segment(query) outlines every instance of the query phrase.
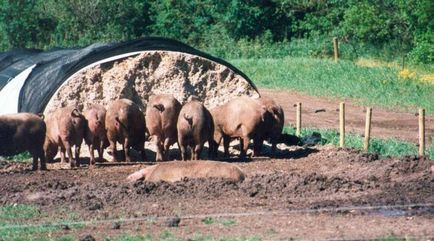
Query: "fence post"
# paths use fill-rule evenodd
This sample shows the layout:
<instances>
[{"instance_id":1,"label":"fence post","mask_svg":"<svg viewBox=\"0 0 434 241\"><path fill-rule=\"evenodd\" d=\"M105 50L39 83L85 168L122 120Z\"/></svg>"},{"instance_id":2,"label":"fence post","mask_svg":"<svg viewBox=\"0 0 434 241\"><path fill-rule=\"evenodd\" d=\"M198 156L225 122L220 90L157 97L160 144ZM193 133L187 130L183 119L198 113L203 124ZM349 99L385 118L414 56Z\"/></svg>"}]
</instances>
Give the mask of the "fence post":
<instances>
[{"instance_id":1,"label":"fence post","mask_svg":"<svg viewBox=\"0 0 434 241\"><path fill-rule=\"evenodd\" d=\"M419 109L419 156L422 157L425 155L425 109L421 109L423 108Z\"/></svg>"},{"instance_id":2,"label":"fence post","mask_svg":"<svg viewBox=\"0 0 434 241\"><path fill-rule=\"evenodd\" d=\"M370 107L367 108L366 117L365 128L364 145L364 151L368 152L369 148L370 135L371 129L371 124L372 112L372 108Z\"/></svg>"},{"instance_id":3,"label":"fence post","mask_svg":"<svg viewBox=\"0 0 434 241\"><path fill-rule=\"evenodd\" d=\"M296 136L299 137L300 137L301 133L301 121L302 123L301 116L301 109L302 103L300 102L297 103L296 116Z\"/></svg>"},{"instance_id":4,"label":"fence post","mask_svg":"<svg viewBox=\"0 0 434 241\"><path fill-rule=\"evenodd\" d=\"M344 147L345 143L345 104L346 103L342 102L340 104L340 147Z\"/></svg>"},{"instance_id":5,"label":"fence post","mask_svg":"<svg viewBox=\"0 0 434 241\"><path fill-rule=\"evenodd\" d=\"M333 39L334 56L334 60L337 61L338 61L339 57L339 52L338 39L339 38L335 37Z\"/></svg>"}]
</instances>

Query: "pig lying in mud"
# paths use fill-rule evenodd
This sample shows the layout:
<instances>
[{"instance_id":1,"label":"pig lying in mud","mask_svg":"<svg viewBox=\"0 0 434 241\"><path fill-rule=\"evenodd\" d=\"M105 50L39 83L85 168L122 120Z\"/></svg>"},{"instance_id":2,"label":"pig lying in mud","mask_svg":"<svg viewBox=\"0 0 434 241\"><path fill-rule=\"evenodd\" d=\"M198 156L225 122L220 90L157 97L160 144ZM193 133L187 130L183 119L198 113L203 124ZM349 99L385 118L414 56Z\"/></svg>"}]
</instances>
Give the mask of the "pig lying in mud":
<instances>
[{"instance_id":1,"label":"pig lying in mud","mask_svg":"<svg viewBox=\"0 0 434 241\"><path fill-rule=\"evenodd\" d=\"M54 157L57 153L60 146L61 163L65 163L65 154L67 152L71 168L77 167L80 165L79 161L80 149L87 126L86 120L80 111L74 106L68 106L56 110L56 111L47 115L45 119L47 127L46 140L45 138L44 148L45 156L47 161L52 161ZM72 147L75 146L75 159L72 154Z\"/></svg>"},{"instance_id":2,"label":"pig lying in mud","mask_svg":"<svg viewBox=\"0 0 434 241\"><path fill-rule=\"evenodd\" d=\"M181 104L171 95L154 95L149 98L145 118L148 131L151 137L157 148L156 161L161 161L168 160L168 152L170 146L177 142L177 121L179 113L181 108Z\"/></svg>"},{"instance_id":3,"label":"pig lying in mud","mask_svg":"<svg viewBox=\"0 0 434 241\"><path fill-rule=\"evenodd\" d=\"M213 156L216 156L218 146L223 138L225 156L229 156L229 144L232 138L240 138L240 158L244 158L246 154L250 140L253 139L255 144L254 155L259 154L259 145L262 144L261 140L265 133L265 122L267 111L264 105L260 104L257 100L247 97L238 97L233 99L224 105L218 106L211 110L211 112L214 122L215 129L214 134L213 150L214 154Z\"/></svg>"},{"instance_id":4,"label":"pig lying in mud","mask_svg":"<svg viewBox=\"0 0 434 241\"><path fill-rule=\"evenodd\" d=\"M102 105L94 104L89 107L84 113L84 115L87 121L87 127L85 135L85 143L89 146L90 160L90 168L95 164L95 159L94 150L97 150L99 159L102 160L103 158L103 153L104 149L108 146L108 140L107 140L105 124L106 110Z\"/></svg>"},{"instance_id":5,"label":"pig lying in mud","mask_svg":"<svg viewBox=\"0 0 434 241\"><path fill-rule=\"evenodd\" d=\"M181 154L182 160L187 160L187 151L190 146L192 156L191 154L193 160L198 160L199 158L205 142L209 141L209 143L213 141L214 125L212 117L210 113L197 98L193 96L184 105L181 109L178 119L177 124L178 138L178 142Z\"/></svg>"},{"instance_id":6,"label":"pig lying in mud","mask_svg":"<svg viewBox=\"0 0 434 241\"><path fill-rule=\"evenodd\" d=\"M129 150L131 148L141 152L141 159L145 161L146 157L144 148L145 140L145 134L146 126L144 116L137 104L127 99L120 99L112 102L107 110L105 121L107 132L107 136L113 156L113 161L117 161L116 154L116 143L119 142L122 146L125 156L125 160L130 163L131 160Z\"/></svg>"},{"instance_id":7,"label":"pig lying in mud","mask_svg":"<svg viewBox=\"0 0 434 241\"><path fill-rule=\"evenodd\" d=\"M38 170L38 158L40 161L40 170L47 170L46 165L43 147L46 133L46 125L42 118L34 114L28 113L20 113L14 114L0 115L0 155L5 156L9 156L18 154L27 150L31 154L33 159L32 170Z\"/></svg>"},{"instance_id":8,"label":"pig lying in mud","mask_svg":"<svg viewBox=\"0 0 434 241\"><path fill-rule=\"evenodd\" d=\"M128 182L133 182L142 179L151 182L165 181L166 182L174 182L182 180L184 178L224 178L236 182L240 182L245 179L245 175L238 166L229 163L212 161L194 161L186 162L177 161L173 162L162 163L144 168L134 173L127 177Z\"/></svg>"}]
</instances>

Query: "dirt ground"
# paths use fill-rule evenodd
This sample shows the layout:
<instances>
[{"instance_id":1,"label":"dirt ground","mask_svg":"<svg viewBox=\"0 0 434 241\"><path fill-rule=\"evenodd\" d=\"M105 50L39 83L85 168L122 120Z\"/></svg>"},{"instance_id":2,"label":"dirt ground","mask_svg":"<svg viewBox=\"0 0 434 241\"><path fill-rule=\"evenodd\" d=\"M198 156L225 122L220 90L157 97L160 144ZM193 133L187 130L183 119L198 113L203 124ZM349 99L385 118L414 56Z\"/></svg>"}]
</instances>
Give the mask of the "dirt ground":
<instances>
[{"instance_id":1,"label":"dirt ground","mask_svg":"<svg viewBox=\"0 0 434 241\"><path fill-rule=\"evenodd\" d=\"M261 95L270 97L274 99L283 106L285 117L285 123L290 124L295 127L296 113L296 108L293 106L298 102L302 102L302 127L329 128L339 129L339 103L344 100L345 104L346 131L354 133L364 134L366 111L366 107L355 104L353 100L336 99L320 97L314 97L302 94L296 92L280 91L265 89L260 89ZM416 115L417 109L412 113L389 110L382 108L378 108L374 106L372 112L371 137L388 138L392 137L418 143L418 116ZM426 132L426 142L432 144L434 136L434 118L433 113L427 113L425 124Z\"/></svg>"},{"instance_id":2,"label":"dirt ground","mask_svg":"<svg viewBox=\"0 0 434 241\"><path fill-rule=\"evenodd\" d=\"M37 205L44 215L33 223L48 221L42 217L58 220L74 216L76 221L107 220L87 224L82 228L61 230L56 235L71 234L79 237L89 234L101 241L106 236L116 237L121 234L149 234L157 238L164 233L169 232L176 237L193 238L200 234L207 236L241 238L257 237L268 240L296 238L301 239L365 239L392 236L405 237L434 237L434 176L431 172L432 161L414 157L378 159L376 155L364 154L354 150L340 149L331 146L295 147L290 148L288 157L280 159L256 158L247 162L235 162L248 176L241 184L218 179L192 179L174 183L150 183L142 181L127 183L125 179L130 173L140 169L145 165L98 167L90 170L85 166L77 170L55 170L57 163L47 165L51 171L30 172L30 164L19 164L0 161L0 204L24 203ZM177 216L181 217L178 227L170 227L170 221Z\"/></svg>"},{"instance_id":3,"label":"dirt ground","mask_svg":"<svg viewBox=\"0 0 434 241\"><path fill-rule=\"evenodd\" d=\"M129 184L124 178L146 165L142 164L123 166L104 166L88 169L87 165L75 170L59 169L59 163L48 163L49 171L31 172L31 163L16 163L0 160L0 205L11 204L32 204L40 208L42 216L29 220L28 224L54 222L58 220L77 221L83 227L75 228L64 225L53 236L72 235L78 238L90 235L98 240L127 234L134 235L149 235L157 239L168 235L189 240L205 237L274 240L303 239L321 239L346 240L394 237L430 240L434 239L434 184L433 161L410 156L401 158L381 158L373 154L365 154L355 150L337 148L332 146L288 147L280 145L278 158L259 157L242 163L236 159L229 160L241 168L248 176L242 183L235 183L220 179L188 179L172 184L162 182L152 183L141 181ZM284 107L287 121L294 123L295 109L292 105L296 102L303 102L303 120L305 126L326 127L330 128L338 124L337 101L327 100L285 92L262 90L261 94L274 96ZM395 136L412 141L417 140L417 117L412 114L398 113L375 109L373 136L386 137ZM363 130L363 109L347 102L348 129ZM433 120L431 116L427 120L428 133L433 133ZM88 157L84 154L81 162L88 162ZM318 108L327 111L315 113Z\"/></svg>"}]
</instances>

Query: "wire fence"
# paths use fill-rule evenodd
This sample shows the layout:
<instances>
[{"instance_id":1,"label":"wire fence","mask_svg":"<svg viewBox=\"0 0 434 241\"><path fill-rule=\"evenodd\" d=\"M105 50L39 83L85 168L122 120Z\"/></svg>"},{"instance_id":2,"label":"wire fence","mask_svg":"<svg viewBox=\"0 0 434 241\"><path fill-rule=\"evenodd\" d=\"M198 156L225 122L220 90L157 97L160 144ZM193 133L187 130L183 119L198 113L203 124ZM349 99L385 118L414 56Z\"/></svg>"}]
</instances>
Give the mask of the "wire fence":
<instances>
[{"instance_id":1,"label":"wire fence","mask_svg":"<svg viewBox=\"0 0 434 241\"><path fill-rule=\"evenodd\" d=\"M388 210L417 209L416 208L434 208L434 203L416 203L412 204L392 205L362 206L351 206L341 207L319 208L311 209L313 208L287 210L267 211L244 212L232 213L216 213L206 214L186 215L180 216L176 215L168 216L146 216L131 218L121 218L113 219L93 220L73 221L61 222L63 221L55 222L43 223L16 225L8 225L0 226L0 230L11 229L44 227L48 226L77 225L93 225L111 223L126 223L145 222L168 221L174 218L178 218L182 220L212 218L235 218L246 217L269 216L290 216L296 214L333 213L351 211L365 211Z\"/></svg>"}]
</instances>

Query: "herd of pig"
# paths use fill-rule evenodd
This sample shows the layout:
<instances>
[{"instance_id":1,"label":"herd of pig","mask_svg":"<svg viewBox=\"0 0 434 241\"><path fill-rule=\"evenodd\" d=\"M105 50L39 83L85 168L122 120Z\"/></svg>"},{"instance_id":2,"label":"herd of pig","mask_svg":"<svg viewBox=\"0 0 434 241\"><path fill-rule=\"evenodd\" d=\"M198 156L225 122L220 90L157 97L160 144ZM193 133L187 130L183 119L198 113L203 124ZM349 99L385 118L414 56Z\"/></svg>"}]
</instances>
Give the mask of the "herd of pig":
<instances>
[{"instance_id":1,"label":"herd of pig","mask_svg":"<svg viewBox=\"0 0 434 241\"><path fill-rule=\"evenodd\" d=\"M146 160L145 147L145 140L151 140L156 146L156 161L163 161L168 160L168 150L173 144L178 143L181 159L185 160L189 159L188 150L191 149L191 159L198 160L204 145L208 141L208 159L217 158L218 147L223 139L225 157L229 155L229 144L231 140L238 138L240 142L240 158L245 158L250 140L253 140L253 155L259 155L264 140L269 139L272 145L272 153L276 148L276 144L281 134L284 122L284 114L282 108L271 99L262 97L257 99L246 97L237 97L222 105L216 107L209 111L196 96L191 96L183 105L171 95L154 95L149 98L145 114L133 101L126 99L115 100L108 105L107 109L103 106L94 104L82 112L74 106L63 107L45 116L27 113L0 115L0 156L6 156L15 155L21 152L28 151L33 157L33 170L38 170L38 158L40 162L40 170L46 170L46 162L51 162L60 150L61 163L65 163L68 157L71 168L79 166L80 147L83 141L88 145L90 154L90 167L95 165L95 149L102 160L104 148L109 148L108 153L112 155L113 161L119 161L116 148L118 142L122 147L125 161L131 161L130 149L140 152L142 160ZM74 156L72 151L74 146Z\"/></svg>"}]
</instances>

